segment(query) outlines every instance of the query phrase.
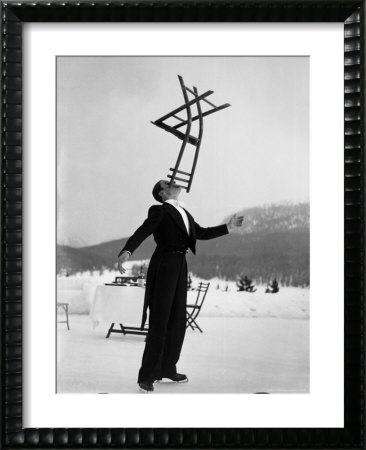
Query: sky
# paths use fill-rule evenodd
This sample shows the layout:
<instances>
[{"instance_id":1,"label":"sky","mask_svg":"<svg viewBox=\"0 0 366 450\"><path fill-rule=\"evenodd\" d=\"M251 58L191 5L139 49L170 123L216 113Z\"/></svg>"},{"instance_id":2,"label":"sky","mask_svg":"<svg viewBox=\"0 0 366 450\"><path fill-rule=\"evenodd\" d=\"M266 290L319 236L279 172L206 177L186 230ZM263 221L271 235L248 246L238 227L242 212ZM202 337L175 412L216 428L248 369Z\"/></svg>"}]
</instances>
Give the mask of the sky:
<instances>
[{"instance_id":1,"label":"sky","mask_svg":"<svg viewBox=\"0 0 366 450\"><path fill-rule=\"evenodd\" d=\"M222 223L224 218L244 208L288 201L296 202L309 201L309 59L305 57L204 57L76 57L58 56L57 64L57 243L77 246L90 245L130 236L146 217L149 206L156 203L151 194L152 187L159 179L165 179L177 158L182 141L150 123L182 104L183 98L177 75L181 75L188 87L196 86L200 94L210 89L215 92L208 99L217 105L229 102L232 106L204 118L204 132L197 166L190 193L183 191L180 198L201 226L212 226ZM187 145L181 170L189 169L192 163L194 147ZM203 104L204 110L210 106Z\"/></svg>"}]
</instances>

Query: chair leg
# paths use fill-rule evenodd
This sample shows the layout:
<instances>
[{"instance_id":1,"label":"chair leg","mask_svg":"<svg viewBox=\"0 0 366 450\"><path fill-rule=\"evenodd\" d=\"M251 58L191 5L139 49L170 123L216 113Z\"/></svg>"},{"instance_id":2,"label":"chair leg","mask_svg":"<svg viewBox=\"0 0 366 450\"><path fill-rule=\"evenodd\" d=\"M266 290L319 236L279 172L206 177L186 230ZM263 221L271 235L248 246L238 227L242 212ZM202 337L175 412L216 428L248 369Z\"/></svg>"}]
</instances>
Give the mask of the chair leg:
<instances>
[{"instance_id":1,"label":"chair leg","mask_svg":"<svg viewBox=\"0 0 366 450\"><path fill-rule=\"evenodd\" d=\"M106 338L110 338L109 337L113 329L114 325L114 323L112 323L110 327L106 336Z\"/></svg>"},{"instance_id":2,"label":"chair leg","mask_svg":"<svg viewBox=\"0 0 366 450\"><path fill-rule=\"evenodd\" d=\"M68 307L68 305L65 305L66 321L68 330L70 330L69 323Z\"/></svg>"},{"instance_id":3,"label":"chair leg","mask_svg":"<svg viewBox=\"0 0 366 450\"><path fill-rule=\"evenodd\" d=\"M187 312L186 327L186 328L190 327L193 331L194 329L194 327L192 325L192 316L188 313Z\"/></svg>"},{"instance_id":4,"label":"chair leg","mask_svg":"<svg viewBox=\"0 0 366 450\"><path fill-rule=\"evenodd\" d=\"M196 328L202 333L203 333L202 329L201 329L195 320L193 320L194 323Z\"/></svg>"}]
</instances>

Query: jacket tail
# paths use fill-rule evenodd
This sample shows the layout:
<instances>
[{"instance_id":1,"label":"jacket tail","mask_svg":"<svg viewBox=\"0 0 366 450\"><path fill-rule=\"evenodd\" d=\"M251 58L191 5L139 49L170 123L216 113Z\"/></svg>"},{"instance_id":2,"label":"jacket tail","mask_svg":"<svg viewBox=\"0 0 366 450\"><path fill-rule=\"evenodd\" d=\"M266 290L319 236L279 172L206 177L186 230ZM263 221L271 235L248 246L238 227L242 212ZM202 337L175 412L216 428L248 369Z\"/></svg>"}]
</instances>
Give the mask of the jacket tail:
<instances>
[{"instance_id":1,"label":"jacket tail","mask_svg":"<svg viewBox=\"0 0 366 450\"><path fill-rule=\"evenodd\" d=\"M144 307L143 313L142 315L141 330L142 332L144 329L147 317L147 308Z\"/></svg>"}]
</instances>

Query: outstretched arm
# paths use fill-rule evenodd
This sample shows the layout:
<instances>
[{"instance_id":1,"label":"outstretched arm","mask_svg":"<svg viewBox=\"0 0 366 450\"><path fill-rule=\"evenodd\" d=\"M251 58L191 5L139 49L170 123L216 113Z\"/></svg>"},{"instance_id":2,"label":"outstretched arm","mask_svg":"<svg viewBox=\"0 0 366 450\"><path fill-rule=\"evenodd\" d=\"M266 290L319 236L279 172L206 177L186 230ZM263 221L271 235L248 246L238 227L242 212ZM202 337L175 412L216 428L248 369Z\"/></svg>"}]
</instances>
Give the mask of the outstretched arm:
<instances>
[{"instance_id":1,"label":"outstretched arm","mask_svg":"<svg viewBox=\"0 0 366 450\"><path fill-rule=\"evenodd\" d=\"M210 227L204 228L199 225L195 222L195 227L196 235L197 239L202 240L207 240L219 237L223 235L227 234L234 229L241 226L243 222L243 216L238 216L234 215L227 224L220 225L215 227Z\"/></svg>"},{"instance_id":2,"label":"outstretched arm","mask_svg":"<svg viewBox=\"0 0 366 450\"><path fill-rule=\"evenodd\" d=\"M221 225L213 227L209 227L205 228L200 226L200 225L195 222L195 224L194 222L195 228L196 238L200 240L207 240L219 237L228 234L228 228L226 224Z\"/></svg>"},{"instance_id":3,"label":"outstretched arm","mask_svg":"<svg viewBox=\"0 0 366 450\"><path fill-rule=\"evenodd\" d=\"M160 223L163 215L163 212L160 206L155 205L150 208L148 212L148 216L143 223L134 233L127 241L125 245L118 255L119 257L124 251L128 251L132 254L138 247L147 237L153 233Z\"/></svg>"},{"instance_id":4,"label":"outstretched arm","mask_svg":"<svg viewBox=\"0 0 366 450\"><path fill-rule=\"evenodd\" d=\"M119 272L124 273L125 270L122 266L123 263L128 260L131 255L147 237L153 233L160 223L163 215L163 212L160 206L155 205L150 208L148 212L148 216L143 223L134 233L127 241L125 245L118 255L119 260L118 263Z\"/></svg>"}]
</instances>

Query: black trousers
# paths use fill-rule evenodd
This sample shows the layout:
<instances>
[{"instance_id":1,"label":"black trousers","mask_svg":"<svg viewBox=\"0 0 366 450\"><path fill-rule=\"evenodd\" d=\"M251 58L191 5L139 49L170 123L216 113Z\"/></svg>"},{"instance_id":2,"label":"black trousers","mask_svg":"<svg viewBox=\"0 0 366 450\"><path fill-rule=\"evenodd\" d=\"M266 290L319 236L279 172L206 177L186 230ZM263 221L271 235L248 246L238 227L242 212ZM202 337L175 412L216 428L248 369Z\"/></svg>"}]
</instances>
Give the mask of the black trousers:
<instances>
[{"instance_id":1,"label":"black trousers","mask_svg":"<svg viewBox=\"0 0 366 450\"><path fill-rule=\"evenodd\" d=\"M164 257L155 276L152 295L149 305L149 327L141 366L138 377L138 382L152 382L161 377L173 376L177 373L176 366L179 359L184 339L186 328L187 271L187 265L184 253L167 252Z\"/></svg>"}]
</instances>

